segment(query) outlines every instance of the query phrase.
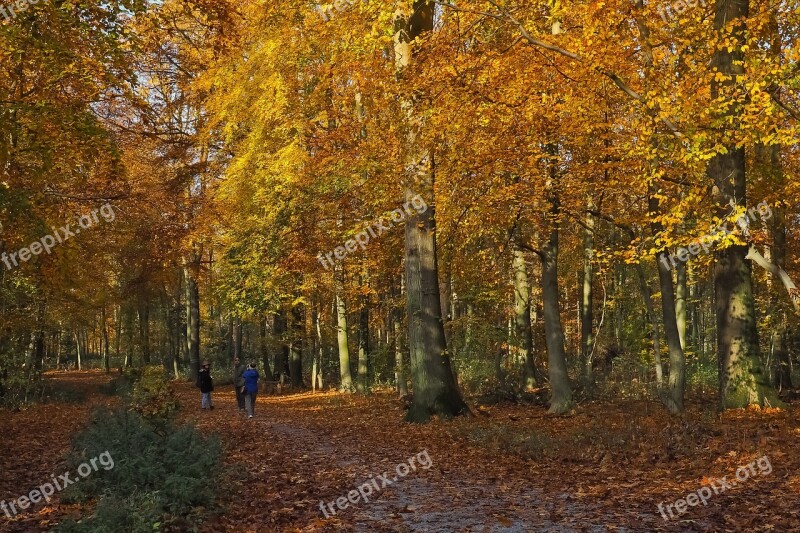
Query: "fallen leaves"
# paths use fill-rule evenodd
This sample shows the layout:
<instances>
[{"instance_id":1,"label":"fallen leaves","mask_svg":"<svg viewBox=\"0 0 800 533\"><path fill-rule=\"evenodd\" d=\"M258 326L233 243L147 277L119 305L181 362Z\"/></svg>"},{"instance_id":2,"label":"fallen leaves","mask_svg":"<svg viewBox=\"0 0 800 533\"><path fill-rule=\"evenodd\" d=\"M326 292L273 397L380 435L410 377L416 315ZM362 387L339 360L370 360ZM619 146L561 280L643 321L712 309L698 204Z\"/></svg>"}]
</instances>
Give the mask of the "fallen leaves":
<instances>
[{"instance_id":1,"label":"fallen leaves","mask_svg":"<svg viewBox=\"0 0 800 533\"><path fill-rule=\"evenodd\" d=\"M502 528L581 530L589 525L634 530L720 530L787 531L799 529L800 459L795 443L800 421L796 410L736 411L712 418L701 405L692 405L681 420L640 402L584 404L569 418L544 416L539 406L493 406L489 416L411 426L402 422L403 409L391 395L381 393L368 397L327 393L258 397L255 420L239 419L232 390L215 392L215 411L199 412L196 390L188 383L176 386L184 408L180 416L203 431L220 434L225 450L221 511L207 510L206 531L481 531ZM93 406L113 400L96 392L108 379L101 373L63 374L63 379L86 392L86 403L42 405L1 418L7 452L0 458L2 499L16 498L57 472L71 435L84 424ZM773 473L754 476L667 523L658 513L658 503L673 502L725 476L735 475L736 469L765 454L771 459ZM319 503L333 501L372 477L389 471L425 448L433 461L430 469L419 468L363 501L324 518ZM56 498L51 505L41 505L11 522L0 523L2 531L45 531L68 516L85 516L92 508L62 504Z\"/></svg>"}]
</instances>

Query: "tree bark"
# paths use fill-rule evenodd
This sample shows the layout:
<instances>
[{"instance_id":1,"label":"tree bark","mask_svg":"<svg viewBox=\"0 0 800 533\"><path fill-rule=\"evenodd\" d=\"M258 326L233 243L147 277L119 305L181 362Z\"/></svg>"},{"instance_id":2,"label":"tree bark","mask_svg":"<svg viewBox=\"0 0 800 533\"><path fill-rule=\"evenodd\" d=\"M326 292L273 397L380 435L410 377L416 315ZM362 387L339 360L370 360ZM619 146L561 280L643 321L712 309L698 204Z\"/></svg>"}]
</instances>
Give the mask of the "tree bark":
<instances>
[{"instance_id":1,"label":"tree bark","mask_svg":"<svg viewBox=\"0 0 800 533\"><path fill-rule=\"evenodd\" d=\"M548 360L548 370L551 389L551 398L549 412L553 414L564 414L572 408L572 389L568 374L564 342L564 336L560 313L558 274L559 233L560 229L560 194L558 180L557 160L559 151L555 144L547 144L547 151L550 155L546 191L550 207L548 219L549 234L541 255L542 265L541 285L542 289L543 314Z\"/></svg>"},{"instance_id":2,"label":"tree bark","mask_svg":"<svg viewBox=\"0 0 800 533\"><path fill-rule=\"evenodd\" d=\"M110 357L109 340L106 312L105 304L101 309L100 325L101 329L102 343L102 350L104 369L106 373L110 373Z\"/></svg>"},{"instance_id":3,"label":"tree bark","mask_svg":"<svg viewBox=\"0 0 800 533\"><path fill-rule=\"evenodd\" d=\"M674 291L671 272L667 264L667 253L664 249L657 257L657 263L661 293L663 322L670 358L668 389L662 397L662 401L671 413L675 414L684 410L685 371L685 360L678 329Z\"/></svg>"},{"instance_id":4,"label":"tree bark","mask_svg":"<svg viewBox=\"0 0 800 533\"><path fill-rule=\"evenodd\" d=\"M583 258L584 264L582 282L580 306L581 338L581 347L583 367L583 378L587 387L591 388L594 382L592 370L592 355L594 343L593 328L593 283L594 277L593 273L594 237L595 219L591 212L595 207L593 203L589 198L584 231L583 250Z\"/></svg>"},{"instance_id":5,"label":"tree bark","mask_svg":"<svg viewBox=\"0 0 800 533\"><path fill-rule=\"evenodd\" d=\"M343 292L343 280L339 279L339 272L335 272L336 296L337 335L340 369L340 390L348 392L352 392L353 388L353 382L351 374L349 346L347 323L347 312Z\"/></svg>"},{"instance_id":6,"label":"tree bark","mask_svg":"<svg viewBox=\"0 0 800 533\"><path fill-rule=\"evenodd\" d=\"M304 307L299 304L292 307L292 324L290 330L291 339L290 342L290 374L292 386L296 388L303 387L302 366L303 337L305 332Z\"/></svg>"},{"instance_id":7,"label":"tree bark","mask_svg":"<svg viewBox=\"0 0 800 533\"><path fill-rule=\"evenodd\" d=\"M676 280L675 291L676 297L675 302L675 306L677 325L681 349L685 351L686 347L687 315L687 268L684 262L678 261L676 264Z\"/></svg>"},{"instance_id":8,"label":"tree bark","mask_svg":"<svg viewBox=\"0 0 800 533\"><path fill-rule=\"evenodd\" d=\"M755 304L753 296L751 262L747 259L748 245L735 245L717 252L714 273L720 401L722 408L738 408L753 404L774 406L780 403L775 392L771 387L760 360ZM746 207L746 170L745 150L732 137L743 111L741 105L732 101L723 113L730 131L720 132L725 151L714 156L708 163L707 174L715 186L714 195L717 204L717 216L722 220L731 206ZM738 77L744 75L744 55L742 48L746 43L746 29L744 21L749 14L749 0L716 0L714 29L731 43L715 51L711 63L726 79L712 81L712 97L718 98L739 87ZM731 21L738 21L729 34L727 28Z\"/></svg>"},{"instance_id":9,"label":"tree bark","mask_svg":"<svg viewBox=\"0 0 800 533\"><path fill-rule=\"evenodd\" d=\"M199 266L199 255L194 255L192 259L187 264L184 271L186 294L185 298L186 308L186 349L190 365L190 377L193 382L197 379L197 375L200 367L200 309L198 282Z\"/></svg>"},{"instance_id":10,"label":"tree bark","mask_svg":"<svg viewBox=\"0 0 800 533\"><path fill-rule=\"evenodd\" d=\"M418 117L414 116L413 95L406 95L403 102L407 123L407 132L403 142L403 161L408 174L405 180L405 200L410 203L418 194L430 205L423 211L415 210L405 219L405 259L407 290L408 339L411 361L413 400L406 419L412 422L427 422L433 414L445 419L469 412L458 390L453 372L445 338L439 288L436 237L434 182L435 163L432 151L419 145L417 133L422 126ZM410 66L412 51L411 43L421 35L432 30L435 10L434 1L415 0L403 4L395 14L394 48L397 77L401 80L404 72Z\"/></svg>"},{"instance_id":11,"label":"tree bark","mask_svg":"<svg viewBox=\"0 0 800 533\"><path fill-rule=\"evenodd\" d=\"M516 246L513 252L512 267L514 275L515 336L519 345L520 357L524 362L523 386L525 390L531 390L542 384L543 380L534 359L533 346L533 336L531 319L530 288L524 251Z\"/></svg>"},{"instance_id":12,"label":"tree bark","mask_svg":"<svg viewBox=\"0 0 800 533\"><path fill-rule=\"evenodd\" d=\"M140 305L139 312L139 322L140 342L142 350L142 360L144 365L149 365L151 361L150 340L149 313L149 301L146 301Z\"/></svg>"},{"instance_id":13,"label":"tree bark","mask_svg":"<svg viewBox=\"0 0 800 533\"><path fill-rule=\"evenodd\" d=\"M650 287L646 280L643 268L640 263L635 265L641 295L645 304L646 316L651 328L650 335L653 343L655 370L656 372L656 383L659 388L663 385L663 367L661 359L660 344L660 332L657 319L652 301L652 296Z\"/></svg>"},{"instance_id":14,"label":"tree bark","mask_svg":"<svg viewBox=\"0 0 800 533\"><path fill-rule=\"evenodd\" d=\"M368 384L369 376L369 352L370 348L369 341L369 299L364 290L362 290L362 295L360 299L358 349L358 360L357 389L359 393L364 394L368 392L369 388ZM363 286L369 284L367 273L362 278L362 289L367 289Z\"/></svg>"},{"instance_id":15,"label":"tree bark","mask_svg":"<svg viewBox=\"0 0 800 533\"><path fill-rule=\"evenodd\" d=\"M542 256L542 290L543 312L548 359L549 380L551 387L551 399L549 412L553 414L562 414L568 411L572 406L572 390L567 370L566 357L564 349L564 337L560 314L558 278L558 267L559 233L558 224L554 219L552 228ZM558 203L555 199L552 204L554 213L558 213Z\"/></svg>"},{"instance_id":16,"label":"tree bark","mask_svg":"<svg viewBox=\"0 0 800 533\"><path fill-rule=\"evenodd\" d=\"M267 320L265 315L259 315L259 351L262 361L263 368L265 375L265 379L271 380L273 375L269 359L269 353L267 339Z\"/></svg>"}]
</instances>

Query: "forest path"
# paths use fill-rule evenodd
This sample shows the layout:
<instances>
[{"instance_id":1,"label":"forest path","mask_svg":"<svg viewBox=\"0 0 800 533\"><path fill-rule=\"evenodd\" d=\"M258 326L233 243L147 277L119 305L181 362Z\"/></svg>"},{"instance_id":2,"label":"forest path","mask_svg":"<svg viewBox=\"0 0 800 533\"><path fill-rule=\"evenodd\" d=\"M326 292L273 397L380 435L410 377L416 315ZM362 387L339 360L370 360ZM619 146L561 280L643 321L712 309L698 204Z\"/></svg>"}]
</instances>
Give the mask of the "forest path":
<instances>
[{"instance_id":1,"label":"forest path","mask_svg":"<svg viewBox=\"0 0 800 533\"><path fill-rule=\"evenodd\" d=\"M209 529L261 531L455 532L608 531L615 518L601 504L560 489L545 490L535 466L498 457L446 439L440 421L423 426L401 423L403 412L399 402L386 398L366 398L326 393L259 397L254 420L239 418L233 392L228 385L215 391L215 411L199 412L199 394L181 386L183 409L202 429L221 433L230 466L248 464L247 471L227 480L237 486L226 502L228 509L209 524ZM361 486L368 499L365 503L360 495L342 511L335 502ZM413 456L416 467L403 472ZM381 402L382 410L376 410L370 400ZM654 529L656 517L651 515L649 531ZM621 523L614 531L631 531Z\"/></svg>"},{"instance_id":2,"label":"forest path","mask_svg":"<svg viewBox=\"0 0 800 533\"><path fill-rule=\"evenodd\" d=\"M366 396L325 393L259 397L255 420L240 418L231 386L218 386L214 396L217 409L203 413L199 408L199 392L188 382L175 384L182 406L179 417L209 434L219 434L225 453L220 482L220 508L204 510L203 531L509 532L536 531L800 531L800 455L796 451L796 438L800 430L800 410L735 411L714 416L704 402L692 405L683 418L670 417L653 402L599 402L580 406L568 417L550 417L539 406L509 405L482 409L480 416L419 425L403 423L404 408L391 392ZM47 373L50 401L16 412L0 408L0 431L4 452L0 457L0 498L9 502L61 472L71 437L83 428L94 408L120 402L102 390L112 376L99 372ZM667 522L658 514L657 504L673 502L726 475L733 476L739 466L768 455L772 468ZM8 520L0 515L0 532L45 532L68 516L78 518L90 511L84 507L64 504L56 497ZM333 514L329 506L371 480L382 487Z\"/></svg>"}]
</instances>

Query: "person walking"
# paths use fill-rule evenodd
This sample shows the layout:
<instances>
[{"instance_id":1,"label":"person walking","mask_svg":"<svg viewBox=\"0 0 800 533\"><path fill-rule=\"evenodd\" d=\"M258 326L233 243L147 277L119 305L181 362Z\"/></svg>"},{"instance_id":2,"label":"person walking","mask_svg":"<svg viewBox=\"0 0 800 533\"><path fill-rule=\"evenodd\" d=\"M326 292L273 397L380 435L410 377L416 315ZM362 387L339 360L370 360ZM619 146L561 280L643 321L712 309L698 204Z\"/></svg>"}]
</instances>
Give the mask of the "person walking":
<instances>
[{"instance_id":1,"label":"person walking","mask_svg":"<svg viewBox=\"0 0 800 533\"><path fill-rule=\"evenodd\" d=\"M245 395L244 391L245 381L243 375L247 369L246 365L241 362L239 357L235 357L234 359L233 382L240 415L245 415Z\"/></svg>"},{"instance_id":2,"label":"person walking","mask_svg":"<svg viewBox=\"0 0 800 533\"><path fill-rule=\"evenodd\" d=\"M258 388L259 375L255 363L251 363L244 373L243 377L246 384L242 387L242 391L245 395L245 402L248 418L253 418L256 399Z\"/></svg>"},{"instance_id":3,"label":"person walking","mask_svg":"<svg viewBox=\"0 0 800 533\"><path fill-rule=\"evenodd\" d=\"M201 406L203 410L207 409L214 410L211 394L214 389L213 384L213 379L210 373L210 363L206 359L203 363L198 373L197 385L200 389L201 395Z\"/></svg>"}]
</instances>

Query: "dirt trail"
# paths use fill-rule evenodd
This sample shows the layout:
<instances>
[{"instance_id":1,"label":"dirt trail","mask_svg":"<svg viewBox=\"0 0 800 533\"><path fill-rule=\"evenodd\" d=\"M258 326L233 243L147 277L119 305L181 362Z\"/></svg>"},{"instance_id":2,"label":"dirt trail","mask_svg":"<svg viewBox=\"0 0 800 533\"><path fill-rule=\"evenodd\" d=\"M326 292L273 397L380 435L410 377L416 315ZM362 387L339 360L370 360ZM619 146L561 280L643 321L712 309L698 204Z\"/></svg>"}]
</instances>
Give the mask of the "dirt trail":
<instances>
[{"instance_id":1,"label":"dirt trail","mask_svg":"<svg viewBox=\"0 0 800 533\"><path fill-rule=\"evenodd\" d=\"M245 453L256 463L269 463L267 469L243 482L242 498L231 499L228 513L215 523L230 528L239 523L240 508L256 505L248 496L262 490L273 495L269 487L287 478L294 482L283 490L302 498L292 501L282 492L279 499L292 506L290 516L272 513L267 522L250 522L251 530L344 531L447 532L608 531L603 523L604 513L598 505L582 501L567 493L543 499L541 487L534 487L527 476L521 478L516 471L494 463L484 472L476 471L474 464L488 464L492 457L477 457L474 462L465 463L438 442L426 439L429 428L398 423L398 413L385 413L385 433L376 437L361 420L353 418L345 429L331 423L306 395L259 398L254 420L241 420L236 416L233 394L227 391L216 394L217 410L192 416L202 428L221 430L229 448L241 440L225 438L225 434L238 433L260 440L262 447L247 445ZM365 503L361 498L343 510L337 509L326 518L320 502L331 504L373 478L379 487ZM395 469L426 449L432 464L428 469L417 468L401 478ZM331 395L319 395L316 401L348 401ZM390 483L383 489L381 475L385 473ZM288 462L297 468L293 473L283 469ZM188 401L194 404L193 393L188 392Z\"/></svg>"},{"instance_id":2,"label":"dirt trail","mask_svg":"<svg viewBox=\"0 0 800 533\"><path fill-rule=\"evenodd\" d=\"M255 420L240 418L231 387L220 386L214 395L217 409L203 413L199 408L199 393L189 382L175 385L182 404L179 418L220 439L225 452L220 484L220 508L204 510L203 531L249 531L462 532L739 531L800 530L795 504L800 490L794 446L800 422L797 410L762 413L738 412L710 422L702 410L689 411L681 422L631 405L588 405L569 418L552 418L532 407L503 407L476 418L416 425L403 423L403 406L389 395L349 396L330 393L259 397ZM116 403L117 399L100 393L110 376L97 372L48 374L47 379L61 391L56 403L38 405L18 413L0 412L0 427L5 453L0 455L0 499L11 500L30 491L59 470L71 436L82 428L94 407ZM684 497L714 477L722 477L761 454L769 455L776 470L768 476L758 477L669 523L657 514L656 504ZM45 531L66 517L86 515L88 509L63 505L56 499L46 506L41 504L9 521L0 515L0 531ZM373 479L383 487L326 517L321 508ZM418 467L398 476L397 465L409 465L414 456ZM773 510L784 503L791 507L780 514Z\"/></svg>"}]
</instances>

